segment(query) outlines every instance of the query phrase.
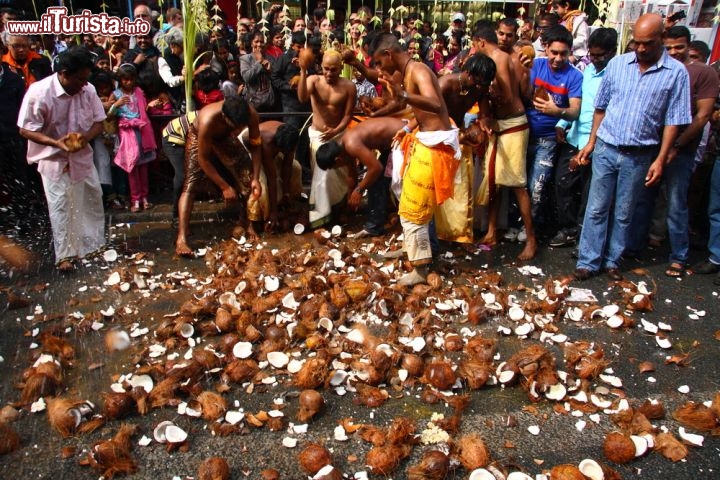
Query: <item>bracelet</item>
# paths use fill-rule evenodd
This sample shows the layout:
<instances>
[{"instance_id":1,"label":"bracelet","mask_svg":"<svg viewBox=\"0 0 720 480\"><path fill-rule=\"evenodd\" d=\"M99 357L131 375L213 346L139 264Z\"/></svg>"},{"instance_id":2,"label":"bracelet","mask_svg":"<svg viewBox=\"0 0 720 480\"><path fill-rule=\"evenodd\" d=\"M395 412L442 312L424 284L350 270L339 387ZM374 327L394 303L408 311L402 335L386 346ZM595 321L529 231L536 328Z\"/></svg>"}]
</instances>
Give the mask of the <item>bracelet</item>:
<instances>
[{"instance_id":1,"label":"bracelet","mask_svg":"<svg viewBox=\"0 0 720 480\"><path fill-rule=\"evenodd\" d=\"M113 104L108 110L108 114L113 114L115 111L115 105Z\"/></svg>"}]
</instances>

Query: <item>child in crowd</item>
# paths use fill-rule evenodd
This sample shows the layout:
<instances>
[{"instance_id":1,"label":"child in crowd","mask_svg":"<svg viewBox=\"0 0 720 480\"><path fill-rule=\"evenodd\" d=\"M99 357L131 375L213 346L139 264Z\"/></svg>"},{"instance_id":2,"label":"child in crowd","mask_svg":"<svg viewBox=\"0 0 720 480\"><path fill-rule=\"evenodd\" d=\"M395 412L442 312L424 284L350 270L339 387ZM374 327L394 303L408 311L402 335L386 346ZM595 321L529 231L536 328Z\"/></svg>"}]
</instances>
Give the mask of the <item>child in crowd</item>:
<instances>
[{"instance_id":1,"label":"child in crowd","mask_svg":"<svg viewBox=\"0 0 720 480\"><path fill-rule=\"evenodd\" d=\"M209 104L217 102L224 98L220 88L220 78L218 74L210 68L206 68L198 72L195 81L196 91L195 89L194 99L198 110Z\"/></svg>"},{"instance_id":2,"label":"child in crowd","mask_svg":"<svg viewBox=\"0 0 720 480\"><path fill-rule=\"evenodd\" d=\"M148 163L156 158L156 143L147 113L147 103L144 93L137 85L137 73L135 67L130 64L123 64L118 69L117 75L120 87L114 91L110 98L112 105L107 115L116 115L118 119L119 137L119 145L114 162L128 173L130 186L131 212L136 212L153 207L148 200L149 191L148 174Z\"/></svg>"},{"instance_id":3,"label":"child in crowd","mask_svg":"<svg viewBox=\"0 0 720 480\"><path fill-rule=\"evenodd\" d=\"M222 82L221 88L224 98L228 98L234 96L241 96L243 88L243 84L240 72L239 63L233 60L228 62L227 67L228 75L228 79Z\"/></svg>"},{"instance_id":4,"label":"child in crowd","mask_svg":"<svg viewBox=\"0 0 720 480\"><path fill-rule=\"evenodd\" d=\"M117 138L117 122L115 118L108 117L103 123L103 133L92 140L93 158L103 193L105 208L115 210L125 208L113 185L112 158ZM107 113L112 105L110 98L115 87L115 82L109 72L98 70L93 73L91 81Z\"/></svg>"}]
</instances>

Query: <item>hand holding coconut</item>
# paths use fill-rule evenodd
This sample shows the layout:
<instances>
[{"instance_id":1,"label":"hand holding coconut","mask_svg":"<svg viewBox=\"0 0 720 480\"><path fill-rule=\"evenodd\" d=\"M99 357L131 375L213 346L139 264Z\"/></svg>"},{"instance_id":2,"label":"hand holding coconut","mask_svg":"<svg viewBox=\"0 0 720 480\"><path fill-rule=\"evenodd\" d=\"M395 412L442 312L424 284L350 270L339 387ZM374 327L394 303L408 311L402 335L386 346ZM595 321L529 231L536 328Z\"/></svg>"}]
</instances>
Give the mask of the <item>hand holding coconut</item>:
<instances>
[{"instance_id":1,"label":"hand holding coconut","mask_svg":"<svg viewBox=\"0 0 720 480\"><path fill-rule=\"evenodd\" d=\"M58 141L57 146L66 152L70 153L74 153L78 151L83 149L87 145L87 141L83 134L75 132L66 135L59 140Z\"/></svg>"},{"instance_id":2,"label":"hand holding coconut","mask_svg":"<svg viewBox=\"0 0 720 480\"><path fill-rule=\"evenodd\" d=\"M303 71L307 71L313 64L315 60L315 56L311 49L303 48L298 55L298 60L299 68Z\"/></svg>"}]
</instances>

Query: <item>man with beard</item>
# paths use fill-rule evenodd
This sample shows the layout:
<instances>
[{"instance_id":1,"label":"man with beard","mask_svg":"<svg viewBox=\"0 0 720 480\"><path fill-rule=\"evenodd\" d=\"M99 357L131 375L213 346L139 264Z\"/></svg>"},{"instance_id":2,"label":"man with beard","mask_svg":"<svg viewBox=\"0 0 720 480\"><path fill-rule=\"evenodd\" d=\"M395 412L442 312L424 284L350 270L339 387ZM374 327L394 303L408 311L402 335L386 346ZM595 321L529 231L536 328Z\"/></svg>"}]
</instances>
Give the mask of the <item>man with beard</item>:
<instances>
[{"instance_id":1,"label":"man with beard","mask_svg":"<svg viewBox=\"0 0 720 480\"><path fill-rule=\"evenodd\" d=\"M415 62L401 47L396 37L388 33L383 33L376 38L371 47L371 52L375 65L381 70L381 81L392 97L411 106L415 119L397 132L396 139L401 142L401 148L404 153L404 160L401 172L403 184L399 205L399 214L404 236L404 248L413 267L412 271L401 278L398 283L407 286L425 282L432 257L429 226L437 207L453 196L454 182L461 155L457 128L452 127L447 107L441 93L437 77L428 66L421 62Z\"/></svg>"},{"instance_id":2,"label":"man with beard","mask_svg":"<svg viewBox=\"0 0 720 480\"><path fill-rule=\"evenodd\" d=\"M299 57L300 77L298 85L298 99L302 102L311 102L313 115L312 124L309 129L311 164L313 171L311 185L309 220L311 227L317 227L329 221L332 207L338 204L348 195L350 185L354 185L354 179L347 178L347 169L334 169L326 171L315 167L315 156L320 146L332 140L339 140L350 123L356 100L356 87L351 81L340 77L342 69L342 58L340 53L334 50L329 50L324 53L321 67L322 75L308 75L308 71L311 67L311 58Z\"/></svg>"},{"instance_id":3,"label":"man with beard","mask_svg":"<svg viewBox=\"0 0 720 480\"><path fill-rule=\"evenodd\" d=\"M657 14L645 14L640 17L633 27L633 38L636 44L636 51L613 58L608 64L596 97L592 130L587 145L578 153L578 164L587 164L592 153L592 178L579 246L579 253L574 276L579 281L585 280L604 270L612 280L621 280L620 260L625 248L633 213L642 188L658 184L681 126L691 123L689 74L683 64L669 57L663 46L663 19Z\"/></svg>"}]
</instances>

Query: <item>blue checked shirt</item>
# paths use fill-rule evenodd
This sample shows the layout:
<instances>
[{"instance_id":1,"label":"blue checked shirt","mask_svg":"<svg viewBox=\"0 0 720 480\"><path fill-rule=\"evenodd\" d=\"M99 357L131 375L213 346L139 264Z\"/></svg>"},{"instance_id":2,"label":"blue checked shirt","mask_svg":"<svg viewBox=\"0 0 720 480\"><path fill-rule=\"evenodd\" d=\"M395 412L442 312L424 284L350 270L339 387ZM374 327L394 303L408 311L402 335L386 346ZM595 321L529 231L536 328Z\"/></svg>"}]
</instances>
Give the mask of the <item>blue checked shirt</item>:
<instances>
[{"instance_id":1,"label":"blue checked shirt","mask_svg":"<svg viewBox=\"0 0 720 480\"><path fill-rule=\"evenodd\" d=\"M691 123L690 92L689 76L684 65L673 59L664 50L659 61L642 74L634 53L625 54L614 58L608 63L594 103L595 108L605 110L605 116L598 130L598 137L607 143L618 146L660 145L662 128L667 125L685 125Z\"/></svg>"}]
</instances>

